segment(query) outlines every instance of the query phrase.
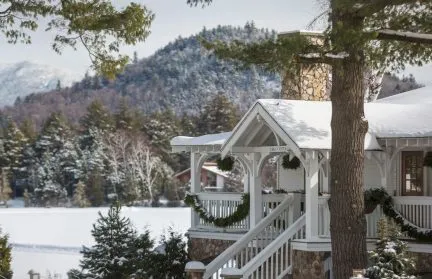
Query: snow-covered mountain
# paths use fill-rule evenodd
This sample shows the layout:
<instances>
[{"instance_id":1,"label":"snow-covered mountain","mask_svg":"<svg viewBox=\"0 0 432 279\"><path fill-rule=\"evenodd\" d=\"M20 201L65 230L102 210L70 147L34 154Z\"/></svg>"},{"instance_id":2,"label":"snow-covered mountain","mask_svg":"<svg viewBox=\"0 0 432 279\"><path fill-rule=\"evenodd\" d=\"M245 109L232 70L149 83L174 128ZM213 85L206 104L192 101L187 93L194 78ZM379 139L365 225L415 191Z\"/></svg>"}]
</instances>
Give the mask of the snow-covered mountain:
<instances>
[{"instance_id":1,"label":"snow-covered mountain","mask_svg":"<svg viewBox=\"0 0 432 279\"><path fill-rule=\"evenodd\" d=\"M80 76L66 70L53 68L53 67L26 61L25 61L14 64L0 64L0 107L7 105L12 105L18 97L24 97L32 93L45 92L56 88L59 80L62 87L70 86L72 82L80 79Z\"/></svg>"}]
</instances>

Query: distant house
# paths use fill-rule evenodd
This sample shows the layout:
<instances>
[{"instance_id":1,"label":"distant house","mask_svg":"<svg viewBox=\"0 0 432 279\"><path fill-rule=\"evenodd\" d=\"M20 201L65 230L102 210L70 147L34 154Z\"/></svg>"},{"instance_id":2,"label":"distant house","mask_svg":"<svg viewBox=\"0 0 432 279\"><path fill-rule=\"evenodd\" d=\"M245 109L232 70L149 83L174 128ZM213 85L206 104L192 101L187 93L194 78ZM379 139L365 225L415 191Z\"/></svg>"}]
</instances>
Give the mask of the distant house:
<instances>
[{"instance_id":1,"label":"distant house","mask_svg":"<svg viewBox=\"0 0 432 279\"><path fill-rule=\"evenodd\" d=\"M204 190L211 191L223 191L226 179L229 177L230 173L225 171L223 171L218 168L216 163L212 162L207 162L202 165L201 171L201 186ZM185 184L189 183L191 176L191 169L189 168L174 175L174 178Z\"/></svg>"}]
</instances>

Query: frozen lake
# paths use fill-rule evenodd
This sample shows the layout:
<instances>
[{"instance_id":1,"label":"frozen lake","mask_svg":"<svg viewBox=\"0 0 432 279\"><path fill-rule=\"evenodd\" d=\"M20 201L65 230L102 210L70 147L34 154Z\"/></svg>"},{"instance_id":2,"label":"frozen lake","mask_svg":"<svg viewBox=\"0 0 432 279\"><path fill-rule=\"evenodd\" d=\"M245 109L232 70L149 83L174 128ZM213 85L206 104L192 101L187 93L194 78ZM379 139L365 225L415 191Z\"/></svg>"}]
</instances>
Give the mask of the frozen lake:
<instances>
[{"instance_id":1,"label":"frozen lake","mask_svg":"<svg viewBox=\"0 0 432 279\"><path fill-rule=\"evenodd\" d=\"M12 266L14 273L14 279L29 279L27 272L32 269L41 273L43 279L47 271L54 272L62 274L62 279L66 279L66 271L77 266L80 258L79 249L84 245L89 246L93 244L91 233L92 225L98 217L98 212L106 213L109 208L87 208L83 209L71 208L1 208L0 213L0 225L3 231L9 234L11 243L17 245L13 250L13 259ZM123 215L129 217L136 228L140 232L147 228L151 231L152 238L157 239L169 226L179 233L185 233L190 226L190 208L148 208L124 207L122 211Z\"/></svg>"}]
</instances>

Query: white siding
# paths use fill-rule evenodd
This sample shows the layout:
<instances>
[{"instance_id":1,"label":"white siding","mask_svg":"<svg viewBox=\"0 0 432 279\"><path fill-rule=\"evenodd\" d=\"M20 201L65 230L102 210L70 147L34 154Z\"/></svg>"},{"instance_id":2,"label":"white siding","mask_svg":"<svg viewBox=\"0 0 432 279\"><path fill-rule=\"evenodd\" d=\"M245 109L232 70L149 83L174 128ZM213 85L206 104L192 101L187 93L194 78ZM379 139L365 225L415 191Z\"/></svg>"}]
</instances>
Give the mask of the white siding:
<instances>
[{"instance_id":1,"label":"white siding","mask_svg":"<svg viewBox=\"0 0 432 279\"><path fill-rule=\"evenodd\" d=\"M378 187L381 187L381 176L378 165L377 164L374 160L365 158L364 173L364 184L366 189Z\"/></svg>"},{"instance_id":2,"label":"white siding","mask_svg":"<svg viewBox=\"0 0 432 279\"><path fill-rule=\"evenodd\" d=\"M278 184L280 189L283 189L289 192L292 191L303 191L304 189L304 170L303 166L302 166L295 170L288 169L284 169L280 164L279 171L278 180ZM282 160L282 156L281 155L280 160Z\"/></svg>"},{"instance_id":3,"label":"white siding","mask_svg":"<svg viewBox=\"0 0 432 279\"><path fill-rule=\"evenodd\" d=\"M224 177L219 175L216 175L216 186L217 188L221 188L221 190L224 186Z\"/></svg>"}]
</instances>

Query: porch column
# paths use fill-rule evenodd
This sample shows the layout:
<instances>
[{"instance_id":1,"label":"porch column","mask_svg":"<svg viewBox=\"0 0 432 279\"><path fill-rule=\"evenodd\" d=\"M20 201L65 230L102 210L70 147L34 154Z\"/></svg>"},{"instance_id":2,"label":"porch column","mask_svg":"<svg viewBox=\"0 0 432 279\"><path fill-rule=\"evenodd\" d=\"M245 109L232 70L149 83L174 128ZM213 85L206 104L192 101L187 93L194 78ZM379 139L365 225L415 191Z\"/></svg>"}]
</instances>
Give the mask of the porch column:
<instances>
[{"instance_id":1,"label":"porch column","mask_svg":"<svg viewBox=\"0 0 432 279\"><path fill-rule=\"evenodd\" d=\"M243 191L244 193L248 193L250 192L249 188L250 182L249 183L250 174L247 172L246 172L243 177L243 181L244 187Z\"/></svg>"},{"instance_id":2,"label":"porch column","mask_svg":"<svg viewBox=\"0 0 432 279\"><path fill-rule=\"evenodd\" d=\"M311 152L306 156L310 158L307 160L305 185L306 221L306 239L314 238L318 236L318 199L319 185L318 172L319 168L318 157L315 152Z\"/></svg>"},{"instance_id":3,"label":"porch column","mask_svg":"<svg viewBox=\"0 0 432 279\"><path fill-rule=\"evenodd\" d=\"M249 182L250 188L250 228L253 228L262 218L262 213L263 209L262 200L261 177L260 170L259 172L260 157L261 157L259 153L252 153L252 171Z\"/></svg>"},{"instance_id":4,"label":"porch column","mask_svg":"<svg viewBox=\"0 0 432 279\"><path fill-rule=\"evenodd\" d=\"M191 176L190 178L191 186L190 191L192 194L196 194L200 192L201 190L201 171L199 167L200 153L193 153L192 151L191 156L190 172ZM191 210L191 227L194 228L199 224L199 217L197 213L193 210Z\"/></svg>"}]
</instances>

